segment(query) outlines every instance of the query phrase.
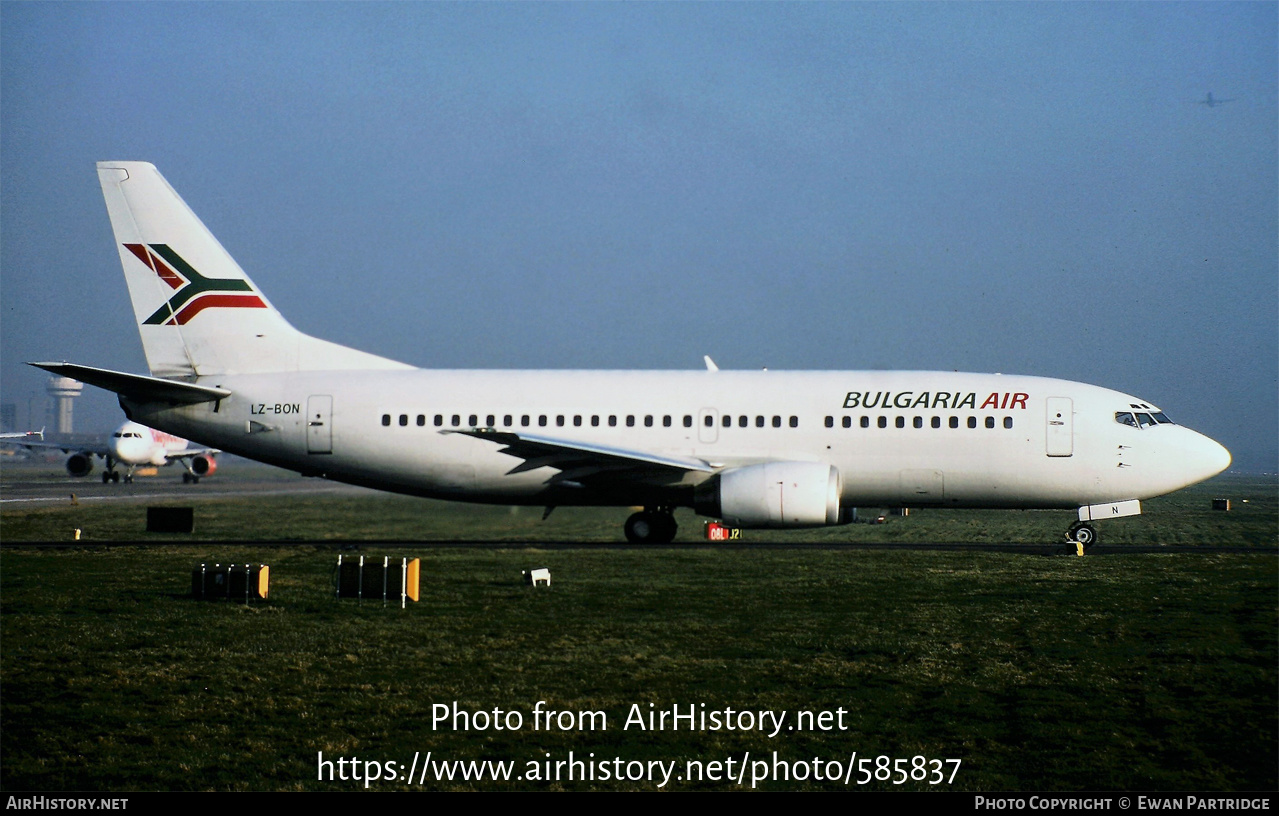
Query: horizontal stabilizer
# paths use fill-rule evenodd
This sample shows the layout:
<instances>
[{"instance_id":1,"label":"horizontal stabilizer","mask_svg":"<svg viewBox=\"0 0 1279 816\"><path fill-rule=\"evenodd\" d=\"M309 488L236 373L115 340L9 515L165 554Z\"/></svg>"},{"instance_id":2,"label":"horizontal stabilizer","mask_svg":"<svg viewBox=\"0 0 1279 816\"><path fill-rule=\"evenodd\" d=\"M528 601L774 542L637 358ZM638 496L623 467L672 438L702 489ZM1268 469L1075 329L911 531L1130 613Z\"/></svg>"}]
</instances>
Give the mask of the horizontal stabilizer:
<instances>
[{"instance_id":1,"label":"horizontal stabilizer","mask_svg":"<svg viewBox=\"0 0 1279 816\"><path fill-rule=\"evenodd\" d=\"M174 381L61 362L34 362L29 364L47 371L113 392L134 402L167 402L179 404L193 404L219 400L232 395L229 390Z\"/></svg>"}]
</instances>

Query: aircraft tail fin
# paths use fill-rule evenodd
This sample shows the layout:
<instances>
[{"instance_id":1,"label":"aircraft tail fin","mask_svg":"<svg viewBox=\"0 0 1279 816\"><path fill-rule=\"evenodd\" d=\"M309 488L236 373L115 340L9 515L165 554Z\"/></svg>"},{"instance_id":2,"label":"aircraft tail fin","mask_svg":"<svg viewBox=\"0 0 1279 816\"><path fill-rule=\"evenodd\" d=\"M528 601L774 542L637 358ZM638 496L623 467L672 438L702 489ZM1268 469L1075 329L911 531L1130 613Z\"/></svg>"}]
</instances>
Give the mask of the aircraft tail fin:
<instances>
[{"instance_id":1,"label":"aircraft tail fin","mask_svg":"<svg viewBox=\"0 0 1279 816\"><path fill-rule=\"evenodd\" d=\"M99 162L98 173L150 371L156 377L188 379L206 375L367 368L392 369L410 366L311 337L295 329L272 305L152 164L141 162Z\"/></svg>"}]
</instances>

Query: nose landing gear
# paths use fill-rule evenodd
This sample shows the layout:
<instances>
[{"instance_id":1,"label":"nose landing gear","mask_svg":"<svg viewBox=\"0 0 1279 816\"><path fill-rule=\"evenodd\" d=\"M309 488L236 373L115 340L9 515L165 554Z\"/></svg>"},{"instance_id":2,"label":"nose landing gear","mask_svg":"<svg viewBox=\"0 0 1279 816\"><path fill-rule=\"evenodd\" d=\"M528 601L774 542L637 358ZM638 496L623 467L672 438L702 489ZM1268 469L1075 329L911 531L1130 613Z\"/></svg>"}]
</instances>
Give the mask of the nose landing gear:
<instances>
[{"instance_id":1,"label":"nose landing gear","mask_svg":"<svg viewBox=\"0 0 1279 816\"><path fill-rule=\"evenodd\" d=\"M1095 527L1088 523L1084 522L1076 522L1071 526L1066 534L1067 541L1071 543L1077 543L1087 550L1097 543L1099 537Z\"/></svg>"}]
</instances>

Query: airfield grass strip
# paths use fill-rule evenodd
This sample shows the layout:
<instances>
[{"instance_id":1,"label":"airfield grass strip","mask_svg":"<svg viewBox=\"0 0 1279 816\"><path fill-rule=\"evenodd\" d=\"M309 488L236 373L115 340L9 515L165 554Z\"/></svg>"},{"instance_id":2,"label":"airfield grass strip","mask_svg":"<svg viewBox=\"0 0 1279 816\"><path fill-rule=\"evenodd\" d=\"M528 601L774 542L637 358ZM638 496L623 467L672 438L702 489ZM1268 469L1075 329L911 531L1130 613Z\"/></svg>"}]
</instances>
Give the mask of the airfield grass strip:
<instances>
[{"instance_id":1,"label":"airfield grass strip","mask_svg":"<svg viewBox=\"0 0 1279 816\"><path fill-rule=\"evenodd\" d=\"M228 790L353 789L361 784L317 782L316 755L410 762L415 751L449 759L509 759L517 765L566 755L672 760L780 756L800 760L877 756L963 759L953 790L1275 790L1278 765L1276 555L1159 554L1080 559L996 553L756 549L424 549L422 600L406 609L332 599L330 579L337 547L163 546L0 550L0 750L0 785L9 790ZM652 704L799 712L844 709L846 730L782 734L622 729L629 708ZM189 599L190 570L201 561L270 563L271 599L250 605ZM433 729L432 703L455 703L464 711L519 710L525 717L521 731ZM533 731L530 711L539 699L555 710L606 712L608 730ZM454 782L429 782L426 789L651 789L649 782ZM524 587L520 570L546 566L554 578L550 589ZM766 789L843 787L810 780L764 783ZM732 788L731 782L681 782L675 789ZM374 789L419 788L401 781Z\"/></svg>"}]
</instances>

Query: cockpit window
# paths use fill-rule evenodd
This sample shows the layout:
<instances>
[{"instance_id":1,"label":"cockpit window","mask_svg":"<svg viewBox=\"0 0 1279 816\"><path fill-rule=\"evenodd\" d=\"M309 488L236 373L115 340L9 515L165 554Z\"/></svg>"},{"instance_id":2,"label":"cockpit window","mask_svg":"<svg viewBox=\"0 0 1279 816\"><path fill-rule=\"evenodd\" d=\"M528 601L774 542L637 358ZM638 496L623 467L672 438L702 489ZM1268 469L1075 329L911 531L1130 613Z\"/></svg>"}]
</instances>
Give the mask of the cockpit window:
<instances>
[{"instance_id":1,"label":"cockpit window","mask_svg":"<svg viewBox=\"0 0 1279 816\"><path fill-rule=\"evenodd\" d=\"M1146 413L1142 412L1115 412L1115 419L1117 423L1140 428L1144 428L1159 424L1174 424L1163 412Z\"/></svg>"}]
</instances>

